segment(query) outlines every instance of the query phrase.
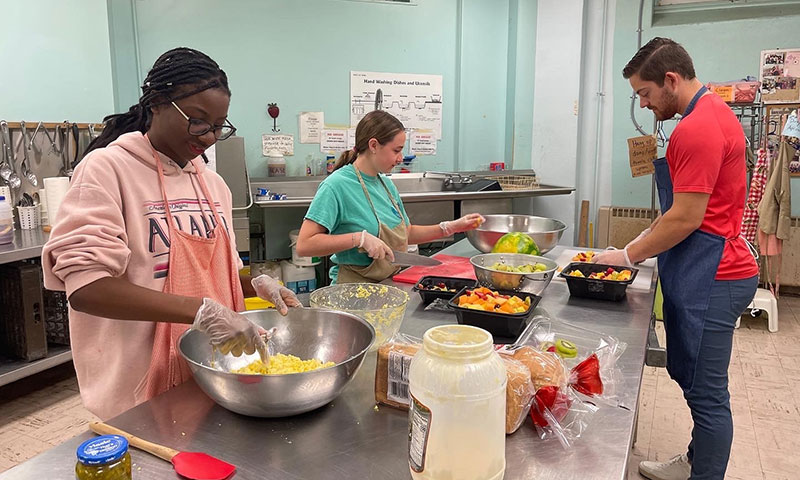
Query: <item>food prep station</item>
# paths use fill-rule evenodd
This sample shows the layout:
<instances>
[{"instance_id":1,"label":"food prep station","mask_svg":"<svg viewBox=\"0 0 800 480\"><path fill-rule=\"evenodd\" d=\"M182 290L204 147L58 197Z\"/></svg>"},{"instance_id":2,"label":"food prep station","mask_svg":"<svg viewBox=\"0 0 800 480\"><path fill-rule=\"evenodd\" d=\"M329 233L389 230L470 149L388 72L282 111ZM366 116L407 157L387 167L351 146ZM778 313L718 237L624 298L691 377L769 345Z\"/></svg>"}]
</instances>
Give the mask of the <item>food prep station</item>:
<instances>
[{"instance_id":1,"label":"food prep station","mask_svg":"<svg viewBox=\"0 0 800 480\"><path fill-rule=\"evenodd\" d=\"M319 478L408 479L408 412L375 403L374 392L376 353L367 353L364 363L340 396L320 408L301 415L272 419L243 416L224 409L203 393L194 381L190 381L132 409L109 421L111 425L148 440L181 450L202 451L237 466L236 479L304 479ZM641 265L638 274L640 288L629 288L625 300L614 302L571 297L565 282L555 279L547 287L534 313L614 336L628 345L617 364L624 378L622 397L629 400L620 407L599 409L589 428L568 452L557 442L539 440L528 418L518 431L506 438L506 478L569 479L625 479L629 453L636 433L637 403L648 342L652 335L652 316L657 274L652 266ZM39 478L70 478L74 475L75 451L78 445L93 436L86 432L0 475L0 480ZM426 311L420 297L412 292L413 284L385 281L411 294L400 332L419 337L432 326L457 322L454 314L438 311ZM142 480L174 477L171 464L133 448L133 477ZM471 257L479 253L464 239L442 251L443 255ZM560 246L545 254L549 259L561 259L567 250Z\"/></svg>"}]
</instances>

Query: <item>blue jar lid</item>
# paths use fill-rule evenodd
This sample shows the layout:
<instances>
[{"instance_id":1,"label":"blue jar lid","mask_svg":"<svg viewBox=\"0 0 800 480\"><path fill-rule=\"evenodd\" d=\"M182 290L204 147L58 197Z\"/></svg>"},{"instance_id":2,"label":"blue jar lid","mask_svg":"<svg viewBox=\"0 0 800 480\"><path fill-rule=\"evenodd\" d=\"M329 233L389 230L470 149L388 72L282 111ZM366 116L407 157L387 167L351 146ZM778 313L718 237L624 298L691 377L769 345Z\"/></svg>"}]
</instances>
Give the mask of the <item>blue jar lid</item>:
<instances>
[{"instance_id":1,"label":"blue jar lid","mask_svg":"<svg viewBox=\"0 0 800 480\"><path fill-rule=\"evenodd\" d=\"M78 448L76 453L79 461L85 465L100 465L116 461L123 457L128 451L128 442L126 438L116 435L104 435L84 441Z\"/></svg>"}]
</instances>

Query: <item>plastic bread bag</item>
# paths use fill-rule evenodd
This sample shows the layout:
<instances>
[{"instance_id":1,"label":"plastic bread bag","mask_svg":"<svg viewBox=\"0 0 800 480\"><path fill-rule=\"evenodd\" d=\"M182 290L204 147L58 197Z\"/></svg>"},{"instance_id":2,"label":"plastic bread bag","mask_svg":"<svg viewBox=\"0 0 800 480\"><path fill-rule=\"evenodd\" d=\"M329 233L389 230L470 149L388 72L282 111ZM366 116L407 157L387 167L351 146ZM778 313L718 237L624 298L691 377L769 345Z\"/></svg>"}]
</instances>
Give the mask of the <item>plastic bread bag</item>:
<instances>
[{"instance_id":1,"label":"plastic bread bag","mask_svg":"<svg viewBox=\"0 0 800 480\"><path fill-rule=\"evenodd\" d=\"M625 393L623 376L618 366L618 360L628 345L612 336L542 316L536 316L516 344L559 356L567 369L567 383L576 386L575 390L581 394L591 398L592 403L600 403L611 406L629 408L637 400L631 395ZM578 381L576 370L578 366L585 377L594 372L599 376L600 385L593 384L590 388Z\"/></svg>"},{"instance_id":2,"label":"plastic bread bag","mask_svg":"<svg viewBox=\"0 0 800 480\"><path fill-rule=\"evenodd\" d=\"M436 298L423 309L426 311L439 311L452 313L453 309L449 305L447 300L439 298Z\"/></svg>"},{"instance_id":3,"label":"plastic bread bag","mask_svg":"<svg viewBox=\"0 0 800 480\"><path fill-rule=\"evenodd\" d=\"M524 422L529 413L534 394L534 389L530 371L526 365L519 361L515 360L509 355L500 354L506 368L507 379L506 398L506 434L511 434L517 431Z\"/></svg>"},{"instance_id":4,"label":"plastic bread bag","mask_svg":"<svg viewBox=\"0 0 800 480\"><path fill-rule=\"evenodd\" d=\"M405 410L409 409L409 389L408 374L411 360L423 345L421 339L408 335L397 333L391 339L379 347L377 357L375 379L375 402Z\"/></svg>"},{"instance_id":5,"label":"plastic bread bag","mask_svg":"<svg viewBox=\"0 0 800 480\"><path fill-rule=\"evenodd\" d=\"M536 392L530 411L530 416L539 437L545 441L557 441L566 449L571 448L574 444L587 430L598 407L591 402L582 400L575 393L573 389L554 386L546 386L541 388Z\"/></svg>"}]
</instances>

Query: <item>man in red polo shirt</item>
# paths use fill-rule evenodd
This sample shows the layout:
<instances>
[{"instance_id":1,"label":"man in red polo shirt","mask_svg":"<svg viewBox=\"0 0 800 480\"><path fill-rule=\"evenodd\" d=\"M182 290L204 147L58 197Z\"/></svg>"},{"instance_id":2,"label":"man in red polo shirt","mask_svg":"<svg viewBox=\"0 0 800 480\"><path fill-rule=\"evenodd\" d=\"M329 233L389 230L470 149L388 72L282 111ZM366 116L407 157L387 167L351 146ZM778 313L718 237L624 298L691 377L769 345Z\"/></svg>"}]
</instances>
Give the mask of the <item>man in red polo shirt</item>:
<instances>
[{"instance_id":1,"label":"man in red polo shirt","mask_svg":"<svg viewBox=\"0 0 800 480\"><path fill-rule=\"evenodd\" d=\"M735 322L752 300L758 283L758 267L748 245L740 233L746 190L745 138L740 124L731 110L718 96L708 92L696 76L691 58L682 46L667 38L654 38L637 52L622 72L640 98L640 107L651 109L658 120L668 120L679 114L683 115L669 141L666 157L655 162L662 216L645 232L623 249L604 252L594 258L594 262L615 265L629 265L657 255L664 299L664 312L667 335L667 369L683 390L695 425L687 453L678 455L668 462L640 462L639 473L652 480L723 479L729 458L733 432L728 389L728 373Z\"/></svg>"}]
</instances>

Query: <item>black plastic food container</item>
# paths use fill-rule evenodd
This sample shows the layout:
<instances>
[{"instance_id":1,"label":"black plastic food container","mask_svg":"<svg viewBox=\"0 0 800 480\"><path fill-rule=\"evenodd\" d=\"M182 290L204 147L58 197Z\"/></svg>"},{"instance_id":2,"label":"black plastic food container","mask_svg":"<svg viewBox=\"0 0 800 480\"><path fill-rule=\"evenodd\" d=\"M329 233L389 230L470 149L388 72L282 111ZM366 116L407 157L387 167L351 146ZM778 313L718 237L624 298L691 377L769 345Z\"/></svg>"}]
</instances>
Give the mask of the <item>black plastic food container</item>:
<instances>
[{"instance_id":1,"label":"black plastic food container","mask_svg":"<svg viewBox=\"0 0 800 480\"><path fill-rule=\"evenodd\" d=\"M419 293L424 305L428 305L435 299L439 298L449 300L460 290L464 288L474 289L478 284L477 280L465 278L439 277L435 276L424 276L415 285L412 290ZM451 292L431 290L429 288L442 282L448 289L455 289L455 292Z\"/></svg>"},{"instance_id":2,"label":"black plastic food container","mask_svg":"<svg viewBox=\"0 0 800 480\"><path fill-rule=\"evenodd\" d=\"M571 296L614 301L621 301L626 295L626 289L635 279L638 273L638 269L630 267L608 265L580 262L573 262L567 266L561 271L560 276L566 280ZM631 278L626 281L600 280L588 278L590 274L595 273L604 272L611 268L617 271L628 270L632 272ZM579 270L585 277L575 277L567 275L574 270Z\"/></svg>"},{"instance_id":3,"label":"black plastic food container","mask_svg":"<svg viewBox=\"0 0 800 480\"><path fill-rule=\"evenodd\" d=\"M518 337L525 328L527 319L531 317L535 308L541 299L538 295L528 293L505 290L493 290L501 294L511 296L515 295L524 300L526 296L531 298L531 306L526 312L513 314L490 312L466 308L458 306L458 298L472 288L465 287L455 294L449 302L450 307L455 311L458 323L478 327L489 331L493 336L504 337Z\"/></svg>"}]
</instances>

